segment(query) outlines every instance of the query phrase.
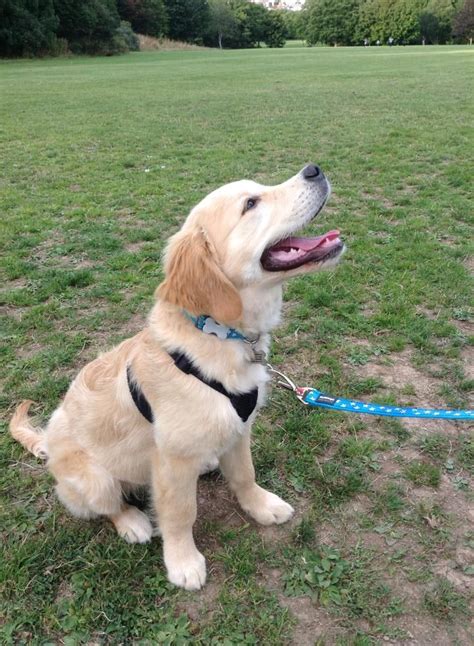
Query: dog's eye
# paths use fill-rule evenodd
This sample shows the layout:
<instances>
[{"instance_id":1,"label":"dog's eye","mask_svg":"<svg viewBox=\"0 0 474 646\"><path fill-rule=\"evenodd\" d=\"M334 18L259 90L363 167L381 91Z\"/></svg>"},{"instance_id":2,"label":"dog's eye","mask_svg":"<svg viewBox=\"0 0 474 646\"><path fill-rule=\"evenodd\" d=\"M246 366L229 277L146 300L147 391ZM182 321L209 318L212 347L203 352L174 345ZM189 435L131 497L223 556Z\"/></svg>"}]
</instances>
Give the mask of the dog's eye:
<instances>
[{"instance_id":1,"label":"dog's eye","mask_svg":"<svg viewBox=\"0 0 474 646\"><path fill-rule=\"evenodd\" d=\"M258 198L248 198L244 206L243 213L243 214L247 212L249 210L255 207L258 202Z\"/></svg>"}]
</instances>

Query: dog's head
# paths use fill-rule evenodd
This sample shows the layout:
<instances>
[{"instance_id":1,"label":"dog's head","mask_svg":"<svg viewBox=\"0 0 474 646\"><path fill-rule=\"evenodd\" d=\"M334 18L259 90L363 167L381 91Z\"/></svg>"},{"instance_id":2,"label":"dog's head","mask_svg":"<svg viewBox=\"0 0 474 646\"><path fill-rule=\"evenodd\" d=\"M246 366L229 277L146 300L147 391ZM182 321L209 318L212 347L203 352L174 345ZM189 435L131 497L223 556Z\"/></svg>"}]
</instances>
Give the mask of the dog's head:
<instances>
[{"instance_id":1,"label":"dog's head","mask_svg":"<svg viewBox=\"0 0 474 646\"><path fill-rule=\"evenodd\" d=\"M330 195L330 184L319 167L309 164L296 175L280 185L264 186L252 181L244 180L228 184L212 192L192 210L181 230L170 239L165 256L165 281L160 285L158 293L161 298L183 308L196 315L207 314L224 323L232 323L241 319L242 307L239 291L253 285L278 284L291 277L307 272L313 272L336 264L345 249L337 231L333 230L321 236L308 238L295 237L294 233L311 221L323 208Z\"/></svg>"}]
</instances>

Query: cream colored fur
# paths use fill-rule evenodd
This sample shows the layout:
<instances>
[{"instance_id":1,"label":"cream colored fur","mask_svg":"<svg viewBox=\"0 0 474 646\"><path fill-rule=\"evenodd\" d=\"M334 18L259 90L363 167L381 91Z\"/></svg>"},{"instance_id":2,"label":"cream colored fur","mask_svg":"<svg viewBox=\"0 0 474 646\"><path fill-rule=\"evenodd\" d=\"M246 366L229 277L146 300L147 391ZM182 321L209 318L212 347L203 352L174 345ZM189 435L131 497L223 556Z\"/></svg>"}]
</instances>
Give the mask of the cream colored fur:
<instances>
[{"instance_id":1,"label":"cream colored fur","mask_svg":"<svg viewBox=\"0 0 474 646\"><path fill-rule=\"evenodd\" d=\"M157 291L158 299L151 312L145 329L85 366L72 383L64 399L51 418L44 432L31 426L27 413L31 402L22 402L9 425L13 436L36 455L47 455L49 469L55 478L58 497L74 515L85 518L101 515L110 517L120 535L130 542L146 542L152 538L153 526L145 514L123 502L122 490L151 484L169 581L190 590L199 589L206 580L205 560L195 546L192 529L196 516L196 482L205 465L217 461L243 509L260 524L283 523L293 514L292 506L257 485L250 452L250 430L256 411L243 424L227 398L176 367L168 351L184 351L207 377L220 381L228 390L244 392L259 387L258 408L264 401L269 376L264 366L252 362L251 346L239 340L222 340L197 330L181 310L211 315L218 321L237 327L245 334L260 334L256 349L268 352L271 329L279 323L283 280L297 274L322 268L319 263L288 272L272 273L263 271L259 259L267 246L304 225L322 207L330 192L328 183L311 184L300 173L279 186L268 187L247 181L235 182L213 192L193 209L180 231L169 242L165 259L165 280ZM127 365L132 367L133 374L151 405L156 422L152 425L139 413L131 397L126 378ZM246 199L256 196L260 199L255 207L243 214Z\"/></svg>"}]
</instances>

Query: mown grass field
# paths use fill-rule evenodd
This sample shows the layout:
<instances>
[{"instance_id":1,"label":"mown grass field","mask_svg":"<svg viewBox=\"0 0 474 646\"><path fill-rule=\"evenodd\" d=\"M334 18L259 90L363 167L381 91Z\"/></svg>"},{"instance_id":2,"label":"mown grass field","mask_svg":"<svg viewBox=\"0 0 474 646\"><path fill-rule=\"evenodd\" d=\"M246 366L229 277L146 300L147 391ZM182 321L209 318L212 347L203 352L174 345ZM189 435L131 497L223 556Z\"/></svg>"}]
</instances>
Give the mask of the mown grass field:
<instances>
[{"instance_id":1,"label":"mown grass field","mask_svg":"<svg viewBox=\"0 0 474 646\"><path fill-rule=\"evenodd\" d=\"M166 238L177 229L192 205L217 185L244 177L277 184L311 160L320 164L333 182L333 198L311 231L340 228L349 250L336 272L295 280L286 290L285 320L274 336L272 362L304 384L317 385L337 395L417 405L472 407L473 370L472 281L472 93L474 50L456 47L309 49L140 53L114 58L0 62L0 149L1 179L3 424L1 439L2 536L0 634L1 643L326 644L468 644L472 608L474 439L468 423L398 422L306 410L283 392L274 391L254 430L254 454L259 482L285 497L298 511L288 526L262 529L244 516L219 476L201 479L196 539L209 567L208 586L196 595L173 589L165 579L159 538L147 546L125 544L105 520L88 523L71 518L56 500L45 467L7 437L6 422L21 398L36 400L39 419L46 420L77 370L100 351L141 329L161 275L160 255Z\"/></svg>"}]
</instances>

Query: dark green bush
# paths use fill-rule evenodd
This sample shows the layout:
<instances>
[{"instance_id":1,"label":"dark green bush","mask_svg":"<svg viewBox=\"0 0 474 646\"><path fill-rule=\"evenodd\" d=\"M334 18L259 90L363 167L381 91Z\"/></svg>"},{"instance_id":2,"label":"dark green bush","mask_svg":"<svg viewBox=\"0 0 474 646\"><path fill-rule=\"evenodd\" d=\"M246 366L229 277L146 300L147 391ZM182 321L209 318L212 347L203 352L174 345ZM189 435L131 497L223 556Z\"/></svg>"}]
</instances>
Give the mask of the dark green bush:
<instances>
[{"instance_id":1,"label":"dark green bush","mask_svg":"<svg viewBox=\"0 0 474 646\"><path fill-rule=\"evenodd\" d=\"M116 33L120 25L120 20L116 5L114 0L82 0L78 2L74 0L54 0L54 7L59 20L58 37L67 39L71 52L81 54L98 54L107 55L126 51L125 41Z\"/></svg>"},{"instance_id":2,"label":"dark green bush","mask_svg":"<svg viewBox=\"0 0 474 646\"><path fill-rule=\"evenodd\" d=\"M130 23L126 21L121 21L120 26L116 31L117 36L123 40L126 46L128 51L139 51L140 48L138 36L133 32L132 27Z\"/></svg>"},{"instance_id":3,"label":"dark green bush","mask_svg":"<svg viewBox=\"0 0 474 646\"><path fill-rule=\"evenodd\" d=\"M168 25L168 18L166 8L163 0L118 0L117 5L120 16L123 20L129 22L134 32L159 38L167 33Z\"/></svg>"},{"instance_id":4,"label":"dark green bush","mask_svg":"<svg viewBox=\"0 0 474 646\"><path fill-rule=\"evenodd\" d=\"M58 20L54 10L53 0L38 0L34 2L27 0L1 0L0 5L0 56L34 56L48 54L56 44L56 32L58 25Z\"/></svg>"}]
</instances>

